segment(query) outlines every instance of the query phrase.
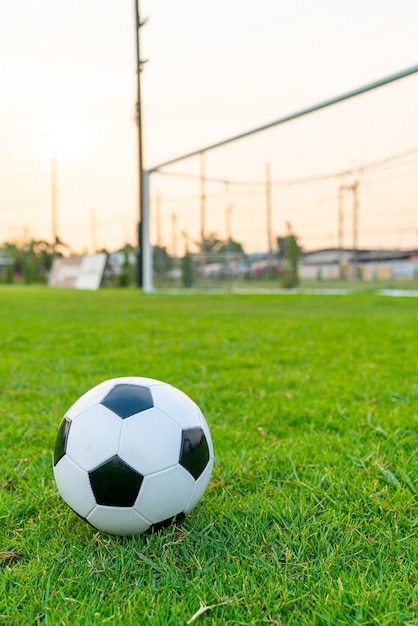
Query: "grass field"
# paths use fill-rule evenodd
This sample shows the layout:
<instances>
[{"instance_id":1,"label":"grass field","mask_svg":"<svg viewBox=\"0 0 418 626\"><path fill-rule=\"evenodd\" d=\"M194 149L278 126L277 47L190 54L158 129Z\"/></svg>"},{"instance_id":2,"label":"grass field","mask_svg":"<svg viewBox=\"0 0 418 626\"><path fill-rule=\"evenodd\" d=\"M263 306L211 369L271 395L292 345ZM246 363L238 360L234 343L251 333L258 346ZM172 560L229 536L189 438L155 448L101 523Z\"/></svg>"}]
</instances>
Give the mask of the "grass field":
<instances>
[{"instance_id":1,"label":"grass field","mask_svg":"<svg viewBox=\"0 0 418 626\"><path fill-rule=\"evenodd\" d=\"M298 624L369 625L418 624L417 580L418 302L415 298L388 298L365 294L341 296L216 295L144 296L134 290L103 290L97 293L6 287L0 289L1 402L0 459L0 624L98 624L148 625ZM201 406L211 429L216 458L212 481L197 508L181 524L135 538L118 538L98 533L75 515L58 497L51 466L52 447L61 417L78 396L102 380L122 375L142 375L162 379L184 390Z\"/></svg>"}]
</instances>

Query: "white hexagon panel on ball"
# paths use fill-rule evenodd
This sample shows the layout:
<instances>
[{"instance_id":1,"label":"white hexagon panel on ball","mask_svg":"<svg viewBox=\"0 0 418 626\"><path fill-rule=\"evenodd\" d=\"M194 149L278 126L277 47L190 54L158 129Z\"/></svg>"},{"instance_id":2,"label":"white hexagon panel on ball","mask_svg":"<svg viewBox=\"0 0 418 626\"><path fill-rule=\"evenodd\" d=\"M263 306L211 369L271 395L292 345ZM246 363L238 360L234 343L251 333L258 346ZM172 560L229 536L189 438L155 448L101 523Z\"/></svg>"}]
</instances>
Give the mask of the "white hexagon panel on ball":
<instances>
[{"instance_id":1,"label":"white hexagon panel on ball","mask_svg":"<svg viewBox=\"0 0 418 626\"><path fill-rule=\"evenodd\" d=\"M152 387L151 391L154 402L154 406L162 411L172 419L183 429L192 428L200 424L199 413L199 409L195 402L180 390L167 384Z\"/></svg>"},{"instance_id":2,"label":"white hexagon panel on ball","mask_svg":"<svg viewBox=\"0 0 418 626\"><path fill-rule=\"evenodd\" d=\"M128 418L123 421L119 452L120 457L144 476L172 466L178 462L181 439L181 430L177 424L166 415L157 409L153 408Z\"/></svg>"},{"instance_id":3,"label":"white hexagon panel on ball","mask_svg":"<svg viewBox=\"0 0 418 626\"><path fill-rule=\"evenodd\" d=\"M179 464L166 470L147 476L145 476L136 502L134 508L142 513L142 514L153 523L157 523L171 518L176 515L183 513L192 495L195 484L193 477Z\"/></svg>"},{"instance_id":4,"label":"white hexagon panel on ball","mask_svg":"<svg viewBox=\"0 0 418 626\"><path fill-rule=\"evenodd\" d=\"M88 522L97 529L110 534L122 536L139 534L145 532L152 524L143 518L139 513L132 508L125 508L125 509L109 507L101 505L97 505L87 517Z\"/></svg>"},{"instance_id":5,"label":"white hexagon panel on ball","mask_svg":"<svg viewBox=\"0 0 418 626\"><path fill-rule=\"evenodd\" d=\"M68 438L66 453L76 464L87 471L92 469L114 455L118 452L122 421L118 416L104 406L100 404L92 407L74 418L70 424L70 435Z\"/></svg>"}]
</instances>

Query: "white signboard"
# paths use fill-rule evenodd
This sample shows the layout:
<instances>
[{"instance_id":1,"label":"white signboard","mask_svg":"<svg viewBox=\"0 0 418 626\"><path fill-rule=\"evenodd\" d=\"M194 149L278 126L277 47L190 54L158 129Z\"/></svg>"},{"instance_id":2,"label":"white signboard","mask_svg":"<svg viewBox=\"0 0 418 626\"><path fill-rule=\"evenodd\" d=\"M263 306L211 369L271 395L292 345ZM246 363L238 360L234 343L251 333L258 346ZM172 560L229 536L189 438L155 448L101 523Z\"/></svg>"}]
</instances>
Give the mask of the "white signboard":
<instances>
[{"instance_id":1,"label":"white signboard","mask_svg":"<svg viewBox=\"0 0 418 626\"><path fill-rule=\"evenodd\" d=\"M74 288L78 275L82 257L78 257L64 258L58 257L54 259L53 265L49 277L48 285L51 287L70 287Z\"/></svg>"},{"instance_id":2,"label":"white signboard","mask_svg":"<svg viewBox=\"0 0 418 626\"><path fill-rule=\"evenodd\" d=\"M97 290L100 286L106 263L107 255L104 253L99 253L97 254L83 257L81 263L75 286L78 289L93 290Z\"/></svg>"},{"instance_id":3,"label":"white signboard","mask_svg":"<svg viewBox=\"0 0 418 626\"><path fill-rule=\"evenodd\" d=\"M49 286L54 287L67 287L88 290L97 290L100 286L106 263L107 255L103 252L98 254L79 257L61 258L56 258L53 265L49 279Z\"/></svg>"}]
</instances>

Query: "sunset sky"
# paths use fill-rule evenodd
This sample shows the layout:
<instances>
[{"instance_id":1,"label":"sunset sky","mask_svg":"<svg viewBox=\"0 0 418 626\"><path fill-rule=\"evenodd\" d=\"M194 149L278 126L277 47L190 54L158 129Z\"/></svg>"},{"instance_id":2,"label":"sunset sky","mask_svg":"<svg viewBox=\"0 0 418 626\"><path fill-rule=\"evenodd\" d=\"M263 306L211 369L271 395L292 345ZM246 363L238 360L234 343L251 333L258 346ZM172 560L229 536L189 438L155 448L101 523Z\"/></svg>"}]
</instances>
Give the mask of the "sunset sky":
<instances>
[{"instance_id":1,"label":"sunset sky","mask_svg":"<svg viewBox=\"0 0 418 626\"><path fill-rule=\"evenodd\" d=\"M55 153L57 169L58 234L74 251L91 251L94 245L112 250L129 241L134 244L138 211L137 188L137 130L134 119L136 98L134 1L120 0L23 0L0 4L0 242L36 238L51 239L51 162ZM141 30L142 58L147 59L142 76L144 147L144 166L148 167L248 130L418 63L418 3L414 0L292 0L222 0L142 0L140 13L149 20ZM307 249L337 244L337 198L339 185L359 183L361 247L418 247L418 73L381 89L207 155L206 177L231 182L207 182L206 229L224 238L229 226L232 235L249 251L266 249L266 163L270 164L272 184L271 199L273 236L282 235L288 221ZM197 179L154 175L151 187L153 240L180 251L185 236L192 242L199 238L199 159L191 159L166 170ZM344 196L345 245L351 245L351 195ZM363 172L311 182L300 182L364 165ZM367 166L388 159L386 166Z\"/></svg>"}]
</instances>

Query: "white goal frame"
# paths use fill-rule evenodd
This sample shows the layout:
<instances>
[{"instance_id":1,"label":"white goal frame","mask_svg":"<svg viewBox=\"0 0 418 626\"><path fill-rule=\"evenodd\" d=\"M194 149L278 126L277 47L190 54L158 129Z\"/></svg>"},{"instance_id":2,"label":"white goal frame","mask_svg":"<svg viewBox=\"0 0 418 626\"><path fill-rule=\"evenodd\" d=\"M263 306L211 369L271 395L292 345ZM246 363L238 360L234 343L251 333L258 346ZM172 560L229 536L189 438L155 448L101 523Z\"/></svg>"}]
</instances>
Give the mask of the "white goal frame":
<instances>
[{"instance_id":1,"label":"white goal frame","mask_svg":"<svg viewBox=\"0 0 418 626\"><path fill-rule=\"evenodd\" d=\"M158 164L147 170L143 170L141 183L143 187L144 208L142 219L143 238L142 263L142 274L143 292L148 294L154 292L153 275L152 248L150 238L150 189L151 175L170 165L200 155L210 151L284 123L328 107L412 75L418 72L418 64L410 67L340 95L310 106L271 122L234 136Z\"/></svg>"}]
</instances>

